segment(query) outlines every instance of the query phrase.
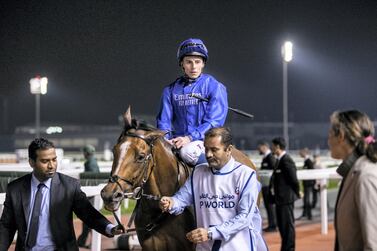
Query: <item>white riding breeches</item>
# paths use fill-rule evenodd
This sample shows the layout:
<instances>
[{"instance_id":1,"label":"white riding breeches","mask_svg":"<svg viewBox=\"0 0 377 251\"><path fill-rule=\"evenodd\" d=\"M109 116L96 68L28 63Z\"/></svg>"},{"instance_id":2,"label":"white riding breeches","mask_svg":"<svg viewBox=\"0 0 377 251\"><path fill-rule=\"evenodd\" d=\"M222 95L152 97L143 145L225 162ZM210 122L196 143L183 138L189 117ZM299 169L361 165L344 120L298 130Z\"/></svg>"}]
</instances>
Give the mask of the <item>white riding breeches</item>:
<instances>
[{"instance_id":1,"label":"white riding breeches","mask_svg":"<svg viewBox=\"0 0 377 251\"><path fill-rule=\"evenodd\" d=\"M194 166L198 161L200 156L205 153L205 149L204 146L203 141L198 140L189 143L183 146L180 150L180 155L183 161L188 164Z\"/></svg>"}]
</instances>

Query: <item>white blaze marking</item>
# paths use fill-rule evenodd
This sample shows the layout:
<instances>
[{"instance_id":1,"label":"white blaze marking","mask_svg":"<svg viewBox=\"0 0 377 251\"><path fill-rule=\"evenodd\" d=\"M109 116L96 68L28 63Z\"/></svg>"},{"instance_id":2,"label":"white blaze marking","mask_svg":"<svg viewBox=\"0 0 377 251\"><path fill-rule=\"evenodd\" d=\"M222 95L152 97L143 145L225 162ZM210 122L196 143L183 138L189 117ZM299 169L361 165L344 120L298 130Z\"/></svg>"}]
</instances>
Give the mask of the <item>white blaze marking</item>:
<instances>
[{"instance_id":1,"label":"white blaze marking","mask_svg":"<svg viewBox=\"0 0 377 251\"><path fill-rule=\"evenodd\" d=\"M118 164L113 175L117 175L119 171L121 165L125 157L130 145L130 142L124 142L120 147L120 152L118 162Z\"/></svg>"}]
</instances>

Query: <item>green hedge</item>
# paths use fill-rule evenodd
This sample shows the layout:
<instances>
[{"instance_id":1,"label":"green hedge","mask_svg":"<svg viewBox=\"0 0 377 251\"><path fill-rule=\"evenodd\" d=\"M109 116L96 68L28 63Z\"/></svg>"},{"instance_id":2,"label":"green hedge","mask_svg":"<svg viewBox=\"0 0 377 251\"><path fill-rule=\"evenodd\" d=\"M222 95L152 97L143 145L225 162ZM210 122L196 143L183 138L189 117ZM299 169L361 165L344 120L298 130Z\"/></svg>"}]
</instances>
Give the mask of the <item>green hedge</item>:
<instances>
[{"instance_id":1,"label":"green hedge","mask_svg":"<svg viewBox=\"0 0 377 251\"><path fill-rule=\"evenodd\" d=\"M95 186L103 183L107 183L110 175L108 174L110 173L101 173L85 172L81 172L79 176L81 186Z\"/></svg>"},{"instance_id":2,"label":"green hedge","mask_svg":"<svg viewBox=\"0 0 377 251\"><path fill-rule=\"evenodd\" d=\"M7 185L12 181L29 173L31 172L25 172L7 171L0 171L0 193L5 193L6 191Z\"/></svg>"}]
</instances>

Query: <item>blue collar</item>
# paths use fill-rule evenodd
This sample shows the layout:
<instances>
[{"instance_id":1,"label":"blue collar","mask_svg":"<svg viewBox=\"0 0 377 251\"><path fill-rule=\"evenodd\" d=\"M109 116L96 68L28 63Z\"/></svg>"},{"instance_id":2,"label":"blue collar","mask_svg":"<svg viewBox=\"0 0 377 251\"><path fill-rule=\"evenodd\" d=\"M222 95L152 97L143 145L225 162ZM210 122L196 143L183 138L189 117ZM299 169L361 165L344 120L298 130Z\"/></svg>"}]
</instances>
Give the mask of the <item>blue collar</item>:
<instances>
[{"instance_id":1,"label":"blue collar","mask_svg":"<svg viewBox=\"0 0 377 251\"><path fill-rule=\"evenodd\" d=\"M52 178L50 178L43 182L41 182L35 177L34 173L32 173L31 186L37 188L40 183L44 183L45 186L50 189L51 185Z\"/></svg>"},{"instance_id":2,"label":"blue collar","mask_svg":"<svg viewBox=\"0 0 377 251\"><path fill-rule=\"evenodd\" d=\"M235 161L233 157L231 157L229 161L220 169L218 170L214 168L211 168L212 173L217 174L226 174L233 171L235 168Z\"/></svg>"}]
</instances>

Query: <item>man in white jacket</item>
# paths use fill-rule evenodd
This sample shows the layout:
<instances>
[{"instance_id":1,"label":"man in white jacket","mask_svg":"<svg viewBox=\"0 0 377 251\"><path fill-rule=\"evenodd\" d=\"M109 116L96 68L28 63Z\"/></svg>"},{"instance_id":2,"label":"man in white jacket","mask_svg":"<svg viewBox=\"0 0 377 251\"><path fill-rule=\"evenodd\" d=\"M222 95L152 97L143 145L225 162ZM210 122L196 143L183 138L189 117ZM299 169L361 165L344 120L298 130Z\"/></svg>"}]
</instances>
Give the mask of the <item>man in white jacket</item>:
<instances>
[{"instance_id":1,"label":"man in white jacket","mask_svg":"<svg viewBox=\"0 0 377 251\"><path fill-rule=\"evenodd\" d=\"M192 174L183 187L172 197L163 197L160 202L162 210L174 214L178 214L182 212L185 207L193 205L195 211L197 228L187 234L187 238L196 244L196 250L268 250L261 234L261 218L257 204L257 200L260 189L260 183L257 181L256 172L252 169L234 160L231 155L232 149L232 137L228 128L221 127L211 129L206 133L204 142L206 158L209 163L197 165Z\"/></svg>"}]
</instances>

